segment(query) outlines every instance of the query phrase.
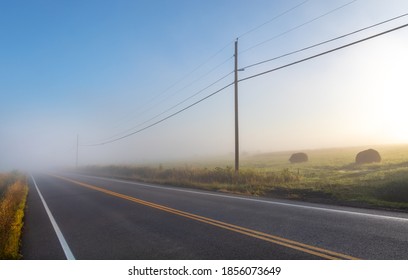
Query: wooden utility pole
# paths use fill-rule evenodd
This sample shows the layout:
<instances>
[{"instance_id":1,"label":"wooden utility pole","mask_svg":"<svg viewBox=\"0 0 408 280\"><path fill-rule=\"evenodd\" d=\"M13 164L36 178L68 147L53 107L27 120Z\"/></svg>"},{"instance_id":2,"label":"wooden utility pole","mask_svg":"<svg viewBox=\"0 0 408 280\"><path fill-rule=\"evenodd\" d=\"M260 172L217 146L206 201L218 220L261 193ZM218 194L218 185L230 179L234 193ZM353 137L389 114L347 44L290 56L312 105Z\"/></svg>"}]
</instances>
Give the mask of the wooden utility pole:
<instances>
[{"instance_id":1,"label":"wooden utility pole","mask_svg":"<svg viewBox=\"0 0 408 280\"><path fill-rule=\"evenodd\" d=\"M238 113L238 37L235 42L235 56L234 54L235 59L235 63L234 76L235 76L234 81L235 111L235 173L237 174L239 171L239 134Z\"/></svg>"}]
</instances>

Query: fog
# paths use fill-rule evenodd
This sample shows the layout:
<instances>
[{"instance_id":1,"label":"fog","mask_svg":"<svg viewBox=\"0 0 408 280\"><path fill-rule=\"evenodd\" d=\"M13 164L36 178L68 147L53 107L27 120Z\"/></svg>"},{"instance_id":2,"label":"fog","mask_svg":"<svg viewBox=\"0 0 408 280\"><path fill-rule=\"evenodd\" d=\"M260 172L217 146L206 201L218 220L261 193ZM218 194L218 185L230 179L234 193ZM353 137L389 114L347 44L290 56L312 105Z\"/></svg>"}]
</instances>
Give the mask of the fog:
<instances>
[{"instance_id":1,"label":"fog","mask_svg":"<svg viewBox=\"0 0 408 280\"><path fill-rule=\"evenodd\" d=\"M131 33L130 23L135 24L132 12L123 10L124 17L116 15L88 24L85 9L78 25L68 26L64 20L70 16L65 14L61 19L37 19L38 30L18 26L14 32L6 35L11 39L3 48L0 60L4 62L0 80L2 107L0 114L0 171L20 169L26 170L54 167L74 167L78 158L79 166L114 164L156 164L172 161L184 162L199 161L219 156L229 156L233 166L234 138L234 91L230 87L189 109L145 130L120 140L100 145L148 126L201 99L233 81L233 74L211 86L216 80L233 70L233 34L241 34L272 16L261 8L284 10L288 4L284 0L276 7L267 2L249 7L255 16L249 16L238 23L235 17L222 17L222 7L217 15L226 24L209 27L186 12L179 20L174 14L167 15L176 22L165 30L160 29L161 25L151 26L150 17L143 18L152 29ZM406 110L408 86L405 75L408 62L408 32L403 29L352 47L256 78L239 83L239 108L240 150L242 154L352 146L367 146L383 144L408 143L408 110ZM361 3L351 5L329 19L318 22L239 55L239 67L244 66L313 44L392 17L408 6L404 1L393 1L386 9L378 3L372 5ZM238 43L241 51L263 40L299 24L331 8L323 3L300 11L296 15L241 38ZM241 79L283 65L398 25L404 21L400 21L380 29L239 72ZM48 20L65 29L60 33L53 29ZM39 29L45 33L34 40L31 33L38 34ZM167 38L167 46L163 45L161 36ZM99 31L94 37L88 36L95 30ZM240 3L239 8L245 11L245 4ZM112 29L104 32L107 24ZM23 37L14 37L20 31ZM343 22L346 14L349 21ZM217 52L228 41L228 45ZM76 10L66 12L76 14Z\"/></svg>"}]
</instances>

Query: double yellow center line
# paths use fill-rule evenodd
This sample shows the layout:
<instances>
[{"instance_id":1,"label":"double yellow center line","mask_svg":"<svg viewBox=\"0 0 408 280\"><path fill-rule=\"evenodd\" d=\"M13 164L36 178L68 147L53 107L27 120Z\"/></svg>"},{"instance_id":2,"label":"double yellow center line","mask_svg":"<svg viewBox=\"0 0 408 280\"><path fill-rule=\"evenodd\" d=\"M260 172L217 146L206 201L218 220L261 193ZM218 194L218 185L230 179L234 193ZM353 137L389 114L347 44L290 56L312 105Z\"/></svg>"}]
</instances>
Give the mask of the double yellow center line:
<instances>
[{"instance_id":1,"label":"double yellow center line","mask_svg":"<svg viewBox=\"0 0 408 280\"><path fill-rule=\"evenodd\" d=\"M67 178L55 175L51 175L53 176L80 186L100 192L130 201L156 209L194 220L228 230L269 242L277 244L313 255L326 259L337 260L356 260L357 258L347 255L328 250L305 244L288 239L276 236L262 232L231 224L187 212L150 202L126 195L115 192L99 187Z\"/></svg>"}]
</instances>

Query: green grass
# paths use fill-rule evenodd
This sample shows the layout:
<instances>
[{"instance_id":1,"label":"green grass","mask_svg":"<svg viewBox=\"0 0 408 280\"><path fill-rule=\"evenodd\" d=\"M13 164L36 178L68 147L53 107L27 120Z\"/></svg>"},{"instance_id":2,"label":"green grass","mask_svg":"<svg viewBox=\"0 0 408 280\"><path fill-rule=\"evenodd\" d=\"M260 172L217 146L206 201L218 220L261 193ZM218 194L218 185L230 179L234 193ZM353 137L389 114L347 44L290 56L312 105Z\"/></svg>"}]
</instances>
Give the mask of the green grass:
<instances>
[{"instance_id":1,"label":"green grass","mask_svg":"<svg viewBox=\"0 0 408 280\"><path fill-rule=\"evenodd\" d=\"M23 224L24 211L28 189L25 177L15 172L7 174L0 174L0 259L18 259L22 257L19 253L21 232Z\"/></svg>"},{"instance_id":2,"label":"green grass","mask_svg":"<svg viewBox=\"0 0 408 280\"><path fill-rule=\"evenodd\" d=\"M240 173L236 176L232 167L228 166L233 160L229 158L185 163L168 163L165 168L162 164L155 166L98 166L88 167L83 170L94 174L124 178L141 181L159 183L180 186L192 187L251 195L275 197L320 202L359 206L408 210L408 145L393 145L372 147L380 152L383 162L375 164L359 165L354 164L355 155L364 148L359 147L349 148L310 150L302 151L308 153L309 159L308 163L290 164L288 160L292 152L285 152L262 154L242 157Z\"/></svg>"}]
</instances>

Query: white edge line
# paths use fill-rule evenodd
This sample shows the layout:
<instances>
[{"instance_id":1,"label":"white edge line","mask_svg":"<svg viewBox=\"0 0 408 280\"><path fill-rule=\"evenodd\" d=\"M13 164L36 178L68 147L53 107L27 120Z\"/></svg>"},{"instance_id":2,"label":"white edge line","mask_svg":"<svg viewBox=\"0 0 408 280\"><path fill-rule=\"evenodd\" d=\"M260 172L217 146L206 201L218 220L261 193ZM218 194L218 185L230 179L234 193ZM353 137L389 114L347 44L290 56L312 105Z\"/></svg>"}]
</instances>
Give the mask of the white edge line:
<instances>
[{"instance_id":1,"label":"white edge line","mask_svg":"<svg viewBox=\"0 0 408 280\"><path fill-rule=\"evenodd\" d=\"M61 245L67 260L75 260L75 258L66 241L60 229L46 203L39 189L33 176L34 175L30 175L41 200L50 220L52 225Z\"/></svg>"},{"instance_id":2,"label":"white edge line","mask_svg":"<svg viewBox=\"0 0 408 280\"><path fill-rule=\"evenodd\" d=\"M408 222L408 218L396 217L392 216L380 215L365 213L342 210L327 208L313 206L309 206L296 204L264 200L235 196L195 191L160 186L151 184L141 183L123 180L103 177L76 174L84 177L95 178L104 180L108 181L119 182L128 184L137 185L154 188L190 193L211 196L221 197L225 198L241 200L257 202L284 206L323 211L335 213L339 213L359 216L363 216L372 218L376 218L396 220Z\"/></svg>"}]
</instances>

